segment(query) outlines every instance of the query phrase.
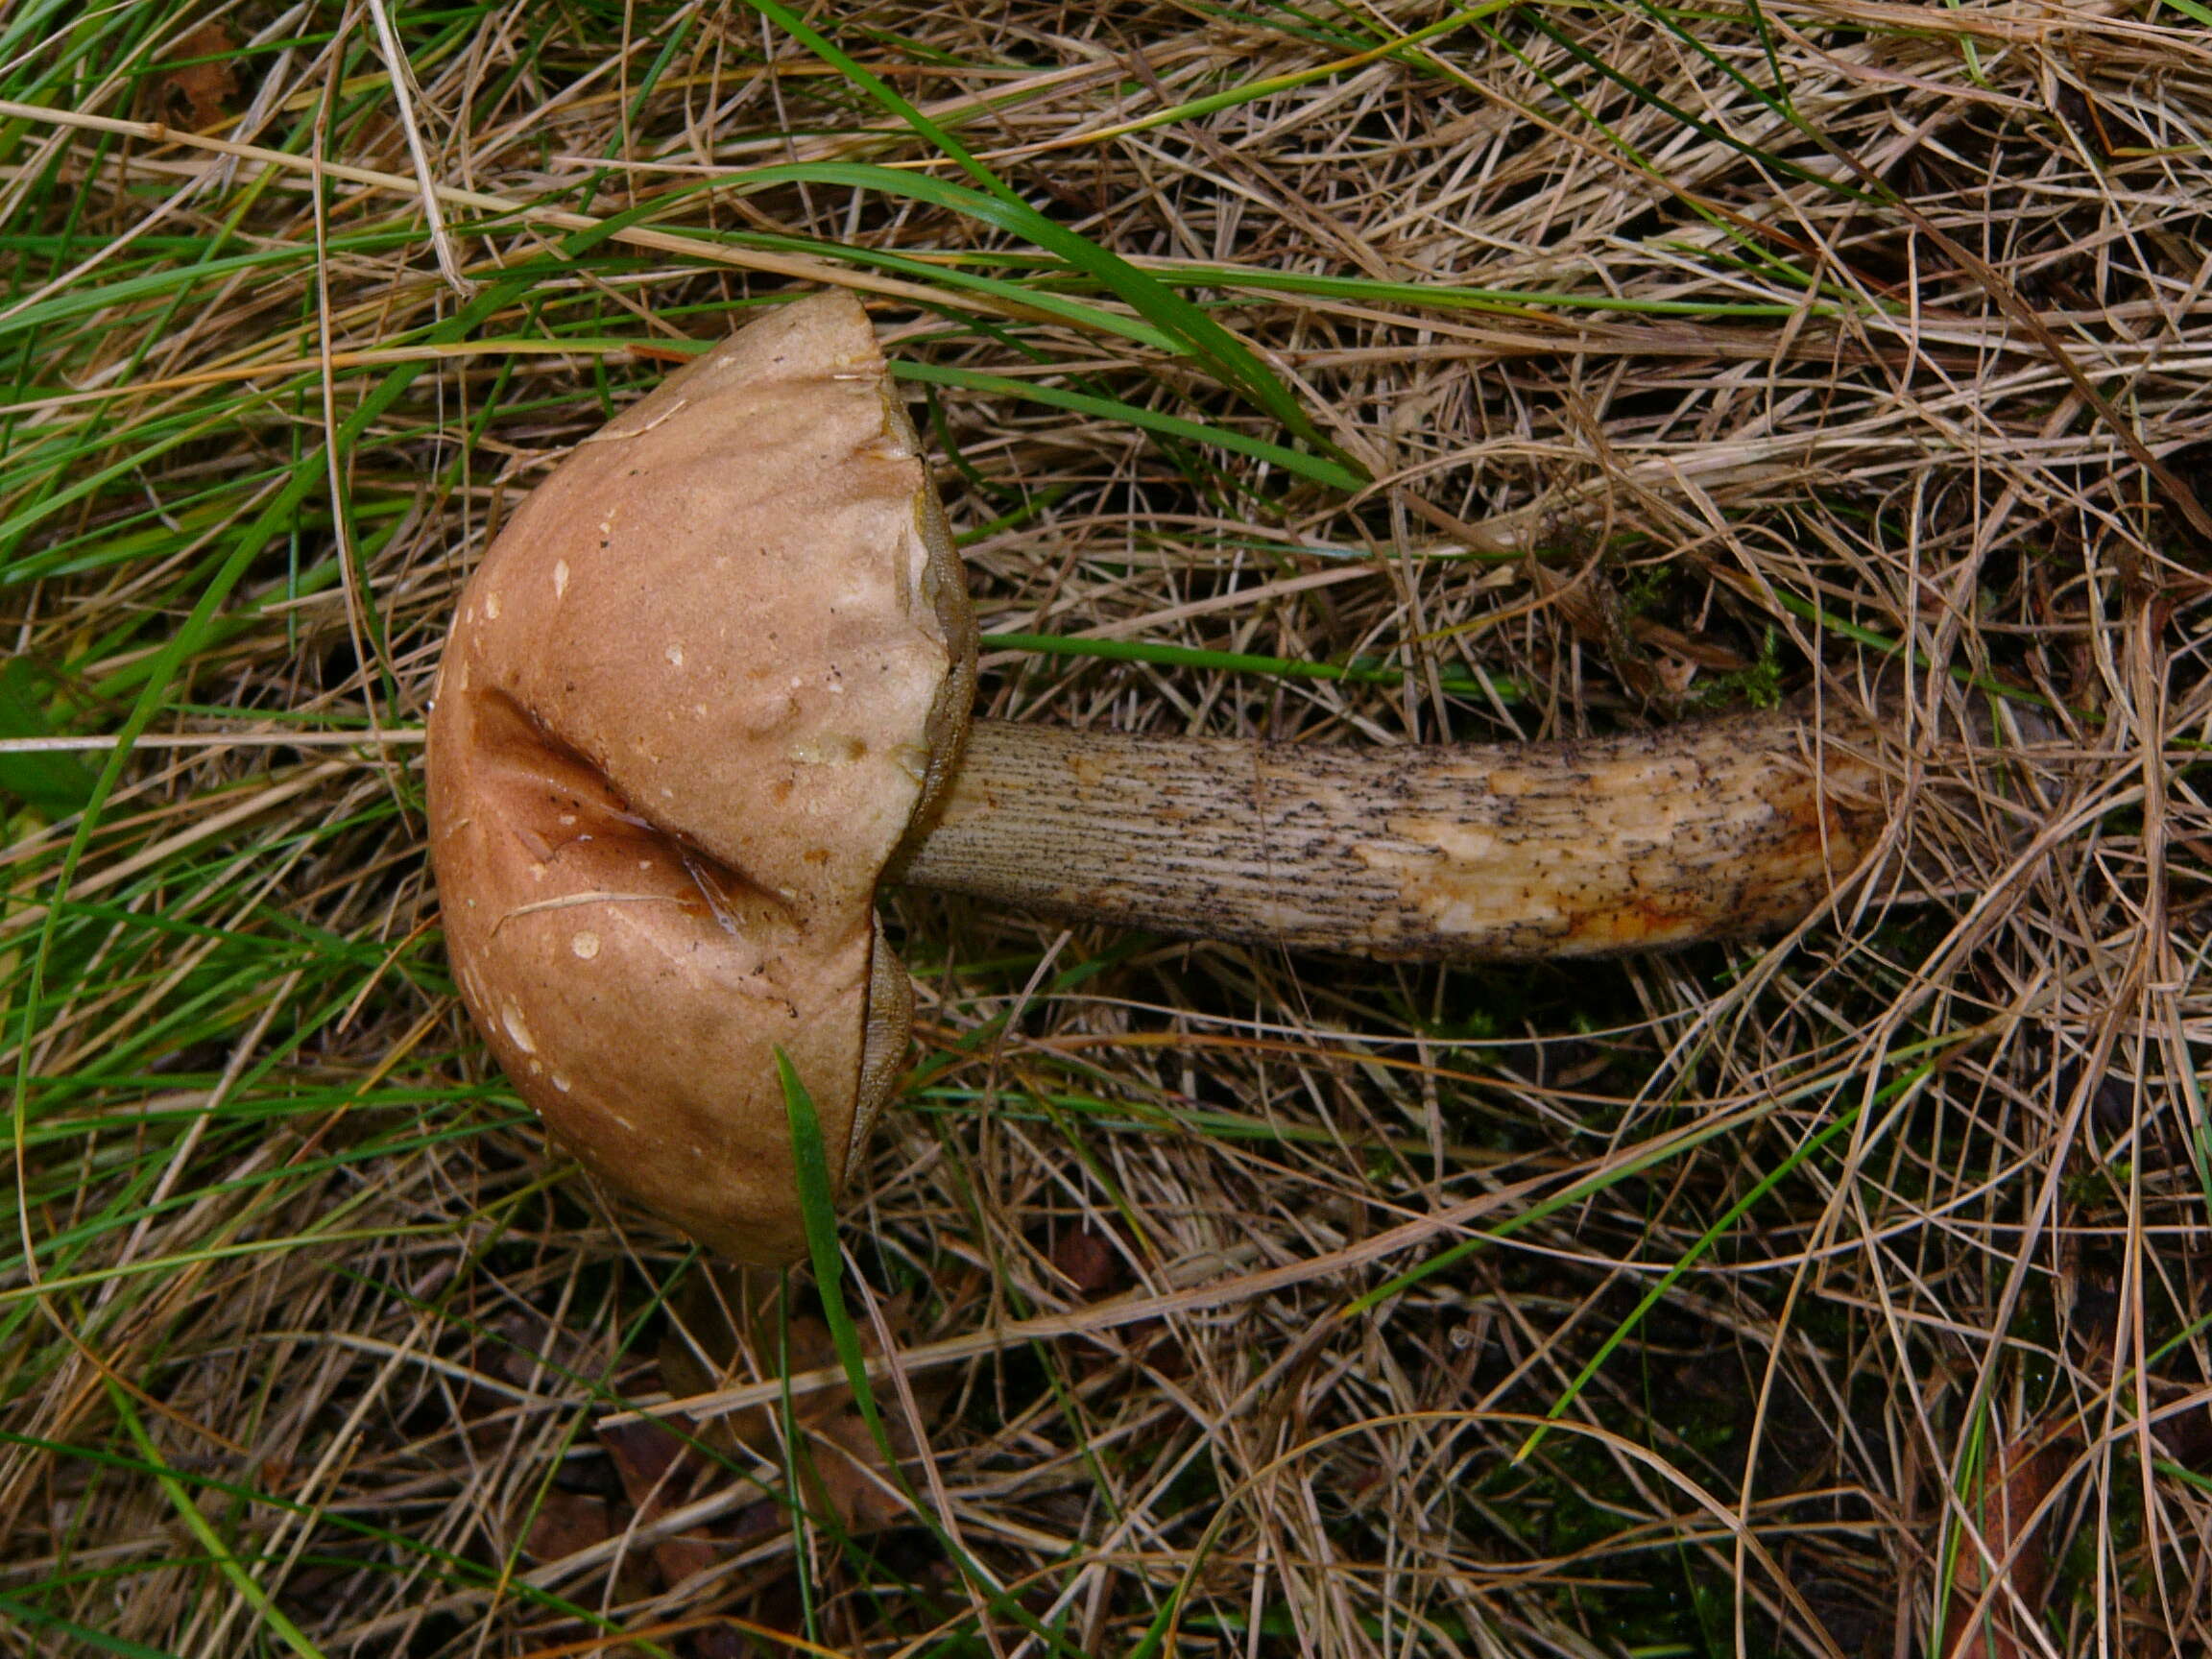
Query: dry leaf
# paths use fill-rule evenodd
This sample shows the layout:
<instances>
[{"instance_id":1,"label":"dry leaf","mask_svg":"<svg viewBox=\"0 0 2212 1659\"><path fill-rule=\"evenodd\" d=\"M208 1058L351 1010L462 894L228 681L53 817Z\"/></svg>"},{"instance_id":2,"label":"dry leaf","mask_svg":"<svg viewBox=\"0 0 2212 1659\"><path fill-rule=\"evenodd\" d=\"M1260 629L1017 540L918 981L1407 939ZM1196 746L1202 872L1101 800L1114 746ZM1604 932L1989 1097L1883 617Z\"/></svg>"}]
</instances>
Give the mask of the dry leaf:
<instances>
[{"instance_id":1,"label":"dry leaf","mask_svg":"<svg viewBox=\"0 0 2212 1659\"><path fill-rule=\"evenodd\" d=\"M216 20L198 27L176 43L169 55L174 60L206 60L203 61L187 61L161 77L161 95L166 105L184 113L187 124L196 132L218 126L229 118L228 101L238 93L237 78L230 59L237 44L227 24Z\"/></svg>"},{"instance_id":2,"label":"dry leaf","mask_svg":"<svg viewBox=\"0 0 2212 1659\"><path fill-rule=\"evenodd\" d=\"M1080 1294L1094 1298L1118 1289L1123 1278L1121 1258L1108 1238L1089 1227L1084 1227L1063 1234L1052 1246L1051 1262Z\"/></svg>"},{"instance_id":3,"label":"dry leaf","mask_svg":"<svg viewBox=\"0 0 2212 1659\"><path fill-rule=\"evenodd\" d=\"M2009 1580L2009 1594L2004 1585L1991 1590L1988 1564L1980 1547L1966 1537L1960 1541L1939 1652L1947 1659L2024 1659L2040 1649L2023 1630L2019 1603L2032 1610L2040 1605L2050 1565L2039 1525L2031 1527L2030 1519L2065 1471L2063 1451L2040 1431L2032 1431L2003 1445L1992 1466L1985 1467L1968 1506L1989 1550Z\"/></svg>"},{"instance_id":4,"label":"dry leaf","mask_svg":"<svg viewBox=\"0 0 2212 1659\"><path fill-rule=\"evenodd\" d=\"M615 1532L615 1519L608 1502L596 1496L554 1490L544 1493L531 1517L522 1549L535 1561L542 1564L562 1560L604 1542Z\"/></svg>"},{"instance_id":5,"label":"dry leaf","mask_svg":"<svg viewBox=\"0 0 2212 1659\"><path fill-rule=\"evenodd\" d=\"M850 1535L878 1530L898 1523L906 1507L887 1475L887 1465L848 1386L816 1391L794 1402L793 1424L803 1441L798 1485L809 1513L831 1518ZM803 1315L790 1319L780 1337L791 1371L821 1368L836 1363L836 1347L826 1324L816 1316ZM781 1464L784 1453L778 1407L757 1407L725 1420L734 1439L756 1456ZM903 1460L915 1448L895 1408L882 1413L893 1453ZM873 1358L878 1346L863 1330L862 1348Z\"/></svg>"},{"instance_id":6,"label":"dry leaf","mask_svg":"<svg viewBox=\"0 0 2212 1659\"><path fill-rule=\"evenodd\" d=\"M719 1268L689 1283L676 1309L683 1331L662 1343L661 1355L663 1384L677 1396L773 1374L779 1362L791 1373L834 1366L839 1358L827 1324L813 1313L782 1317L776 1275ZM851 1535L899 1525L908 1508L849 1386L814 1390L793 1402L793 1424L803 1444L797 1487L809 1513L834 1521ZM779 1406L766 1406L733 1414L712 1425L717 1444L781 1467L786 1457ZM892 1451L902 1461L917 1449L903 1416L887 1391L878 1404ZM943 1398L943 1382L917 1381L916 1403L926 1417ZM906 1302L898 1297L884 1307L885 1323L896 1336L907 1323ZM746 1328L752 1364L734 1366L737 1323ZM862 1349L872 1358L879 1350L871 1329L861 1327Z\"/></svg>"},{"instance_id":7,"label":"dry leaf","mask_svg":"<svg viewBox=\"0 0 2212 1659\"><path fill-rule=\"evenodd\" d=\"M649 1420L602 1429L599 1436L608 1449L639 1527L646 1527L690 1501L708 1464L670 1427ZM710 1532L689 1531L660 1540L652 1548L652 1559L665 1588L673 1588L716 1562L720 1553Z\"/></svg>"}]
</instances>

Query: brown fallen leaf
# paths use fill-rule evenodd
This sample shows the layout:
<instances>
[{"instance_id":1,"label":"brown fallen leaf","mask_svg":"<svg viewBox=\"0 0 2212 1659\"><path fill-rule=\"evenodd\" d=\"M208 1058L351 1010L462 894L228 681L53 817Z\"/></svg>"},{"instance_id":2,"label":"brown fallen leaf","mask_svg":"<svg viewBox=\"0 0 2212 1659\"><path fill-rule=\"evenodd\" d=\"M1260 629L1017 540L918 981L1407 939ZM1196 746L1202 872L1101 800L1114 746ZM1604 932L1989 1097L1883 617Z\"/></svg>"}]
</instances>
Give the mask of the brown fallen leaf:
<instances>
[{"instance_id":1,"label":"brown fallen leaf","mask_svg":"<svg viewBox=\"0 0 2212 1659\"><path fill-rule=\"evenodd\" d=\"M776 1374L779 1364L793 1373L837 1364L836 1347L826 1323L814 1313L783 1315L775 1275L721 1268L693 1279L676 1304L683 1331L662 1343L661 1357L663 1386L678 1397ZM800 1440L797 1489L809 1513L834 1522L851 1535L879 1530L903 1521L908 1507L849 1387L819 1389L794 1402L792 1425ZM717 1420L709 1430L719 1446L772 1464L783 1465L785 1454L781 1407L769 1404ZM888 1389L878 1400L893 1455L903 1461L917 1451L912 1432ZM944 1382L916 1380L915 1401L926 1418L943 1400ZM907 1323L906 1302L899 1297L884 1307L885 1322L896 1337ZM860 1327L862 1350L872 1358L880 1351L871 1328ZM736 1365L738 1326L745 1330L748 1363Z\"/></svg>"},{"instance_id":2,"label":"brown fallen leaf","mask_svg":"<svg viewBox=\"0 0 2212 1659\"><path fill-rule=\"evenodd\" d=\"M605 1542L615 1531L616 1522L612 1508L603 1498L555 1489L541 1494L531 1516L523 1546L524 1551L539 1564L557 1562Z\"/></svg>"},{"instance_id":3,"label":"brown fallen leaf","mask_svg":"<svg viewBox=\"0 0 2212 1659\"><path fill-rule=\"evenodd\" d=\"M599 1432L618 1474L637 1526L646 1527L690 1501L710 1466L669 1427L651 1420L605 1428ZM652 1560L664 1588L672 1589L718 1561L721 1551L710 1533L694 1530L661 1539L652 1546Z\"/></svg>"},{"instance_id":4,"label":"brown fallen leaf","mask_svg":"<svg viewBox=\"0 0 2212 1659\"><path fill-rule=\"evenodd\" d=\"M1089 1298L1103 1296L1119 1287L1125 1276L1122 1260L1109 1238L1086 1225L1062 1234L1054 1242L1050 1254L1051 1263L1078 1292Z\"/></svg>"},{"instance_id":5,"label":"brown fallen leaf","mask_svg":"<svg viewBox=\"0 0 2212 1659\"><path fill-rule=\"evenodd\" d=\"M747 1654L755 1651L746 1635L729 1625L708 1625L691 1633L689 1639L691 1659L744 1659Z\"/></svg>"},{"instance_id":6,"label":"brown fallen leaf","mask_svg":"<svg viewBox=\"0 0 2212 1659\"><path fill-rule=\"evenodd\" d=\"M183 60L180 66L160 76L160 95L164 104L183 113L192 130L202 131L220 125L229 117L228 104L239 88L231 59L238 45L227 24L219 20L201 25L176 42L167 55L173 60Z\"/></svg>"},{"instance_id":7,"label":"brown fallen leaf","mask_svg":"<svg viewBox=\"0 0 2212 1659\"><path fill-rule=\"evenodd\" d=\"M2032 1429L2003 1444L1984 1471L1967 1504L1984 1540L2010 1585L1993 1585L1986 1558L1971 1538L1960 1538L1939 1650L1944 1659L2025 1659L2039 1649L2024 1629L2019 1606L2038 1610L2050 1572L2041 1524L2031 1526L2031 1518L2064 1473L2066 1458L2061 1445L2041 1429Z\"/></svg>"},{"instance_id":8,"label":"brown fallen leaf","mask_svg":"<svg viewBox=\"0 0 2212 1659\"><path fill-rule=\"evenodd\" d=\"M834 1520L849 1535L879 1530L901 1521L907 1506L886 1476L887 1464L849 1387L821 1390L795 1404L791 1422L800 1438L798 1488L810 1514ZM778 1337L792 1372L836 1364L836 1346L825 1322L810 1314L792 1317ZM733 1437L754 1455L774 1462L783 1462L784 1441L780 1407L761 1407L725 1419ZM915 1447L895 1407L882 1412L892 1450L901 1459L911 1455ZM863 1331L863 1350L874 1358L878 1346Z\"/></svg>"}]
</instances>

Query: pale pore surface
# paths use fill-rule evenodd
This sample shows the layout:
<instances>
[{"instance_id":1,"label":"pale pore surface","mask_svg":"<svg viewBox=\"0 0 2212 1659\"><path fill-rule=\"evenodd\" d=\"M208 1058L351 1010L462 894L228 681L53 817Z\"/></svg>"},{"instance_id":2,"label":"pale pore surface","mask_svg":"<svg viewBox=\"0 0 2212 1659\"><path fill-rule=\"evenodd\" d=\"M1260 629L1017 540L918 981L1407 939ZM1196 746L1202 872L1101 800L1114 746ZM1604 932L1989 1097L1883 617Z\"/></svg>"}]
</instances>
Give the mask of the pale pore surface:
<instances>
[{"instance_id":1,"label":"pale pore surface","mask_svg":"<svg viewBox=\"0 0 2212 1659\"><path fill-rule=\"evenodd\" d=\"M716 1249L744 1260L784 1260L802 1248L775 1046L787 1051L817 1102L835 1178L904 1047L903 1008L882 1009L873 1043L868 1032L871 977L904 991L903 973L878 944L873 903L877 876L919 803L950 678L966 689L956 580L907 426L886 398L883 364L863 311L840 292L773 312L668 381L576 449L517 512L468 587L447 649L430 743L430 805L445 927L464 995L509 1075L560 1141L593 1169Z\"/></svg>"}]
</instances>

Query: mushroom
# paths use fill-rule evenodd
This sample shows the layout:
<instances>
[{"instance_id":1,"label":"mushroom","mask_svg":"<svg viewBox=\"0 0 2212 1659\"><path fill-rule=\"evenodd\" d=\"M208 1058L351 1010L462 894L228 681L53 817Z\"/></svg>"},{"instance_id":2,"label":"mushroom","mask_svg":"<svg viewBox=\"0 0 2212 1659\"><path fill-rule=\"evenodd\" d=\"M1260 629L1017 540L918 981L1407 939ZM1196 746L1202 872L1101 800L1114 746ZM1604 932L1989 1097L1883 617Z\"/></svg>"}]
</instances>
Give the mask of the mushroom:
<instances>
[{"instance_id":1,"label":"mushroom","mask_svg":"<svg viewBox=\"0 0 2212 1659\"><path fill-rule=\"evenodd\" d=\"M1886 818L1878 775L1795 713L1754 715L1598 740L1487 746L1358 748L1132 735L969 720L976 644L958 561L929 475L863 308L846 292L791 302L747 326L584 441L518 510L467 586L445 652L428 736L430 843L462 996L512 1081L583 1166L717 1251L751 1264L791 1260L805 1244L776 1050L784 1051L815 1099L837 1182L895 1088L908 1043L912 990L877 917L877 888L886 878L1033 910L1192 936L1389 958L1535 958L1651 949L1785 927L1812 913L1870 849Z\"/></svg>"}]
</instances>

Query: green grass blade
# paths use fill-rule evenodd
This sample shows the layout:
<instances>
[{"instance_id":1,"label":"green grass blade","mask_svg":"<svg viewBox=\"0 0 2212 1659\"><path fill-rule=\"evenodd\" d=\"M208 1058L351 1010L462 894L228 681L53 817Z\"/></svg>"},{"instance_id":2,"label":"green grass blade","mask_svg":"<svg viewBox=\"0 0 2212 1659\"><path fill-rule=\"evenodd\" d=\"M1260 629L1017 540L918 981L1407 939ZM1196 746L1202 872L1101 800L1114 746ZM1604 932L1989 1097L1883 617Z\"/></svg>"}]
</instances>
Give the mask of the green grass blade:
<instances>
[{"instance_id":1,"label":"green grass blade","mask_svg":"<svg viewBox=\"0 0 2212 1659\"><path fill-rule=\"evenodd\" d=\"M771 166L744 175L738 186L751 190L786 182L820 182L903 196L966 215L1037 246L1093 278L1181 346L1185 353L1230 389L1328 456L1360 483L1365 470L1324 437L1294 395L1244 344L1199 306L1123 257L1061 226L1016 198L974 191L924 176L858 163L826 162Z\"/></svg>"},{"instance_id":2,"label":"green grass blade","mask_svg":"<svg viewBox=\"0 0 2212 1659\"><path fill-rule=\"evenodd\" d=\"M136 1403L112 1378L105 1382L109 1402L145 1461L156 1470L156 1480L180 1522L216 1562L221 1574L276 1639L301 1659L325 1659L323 1651L270 1598L267 1592L240 1561L199 1506L190 1492L175 1478L154 1444L138 1413Z\"/></svg>"},{"instance_id":3,"label":"green grass blade","mask_svg":"<svg viewBox=\"0 0 2212 1659\"><path fill-rule=\"evenodd\" d=\"M11 1620L30 1629L50 1632L67 1639L78 1652L112 1654L118 1659L179 1659L171 1650L153 1647L140 1643L103 1632L50 1614L10 1593L0 1591L0 1620Z\"/></svg>"},{"instance_id":4,"label":"green grass blade","mask_svg":"<svg viewBox=\"0 0 2212 1659\"><path fill-rule=\"evenodd\" d=\"M902 360L892 364L897 378L926 384L956 387L987 395L1039 403L1110 421L1133 425L1192 443L1213 445L1270 464L1318 484L1349 493L1361 487L1362 475L1335 461L1254 439L1233 429L1198 422L1122 402L1027 380L922 362Z\"/></svg>"}]
</instances>

